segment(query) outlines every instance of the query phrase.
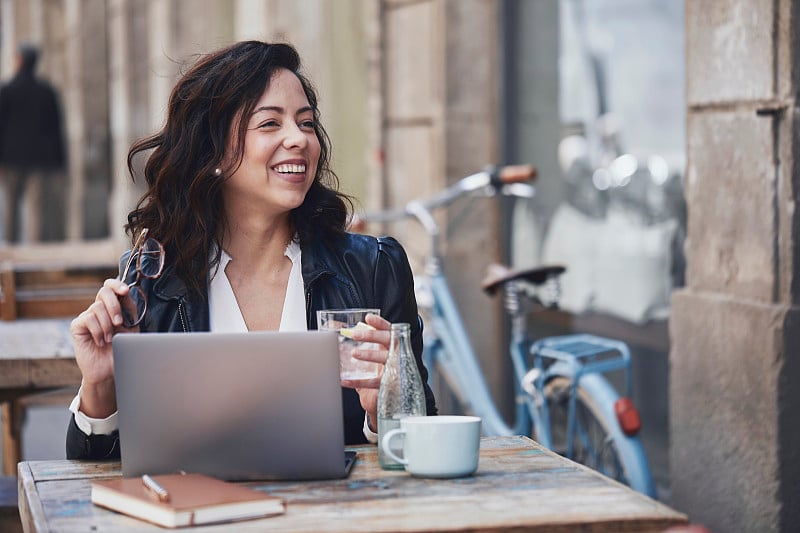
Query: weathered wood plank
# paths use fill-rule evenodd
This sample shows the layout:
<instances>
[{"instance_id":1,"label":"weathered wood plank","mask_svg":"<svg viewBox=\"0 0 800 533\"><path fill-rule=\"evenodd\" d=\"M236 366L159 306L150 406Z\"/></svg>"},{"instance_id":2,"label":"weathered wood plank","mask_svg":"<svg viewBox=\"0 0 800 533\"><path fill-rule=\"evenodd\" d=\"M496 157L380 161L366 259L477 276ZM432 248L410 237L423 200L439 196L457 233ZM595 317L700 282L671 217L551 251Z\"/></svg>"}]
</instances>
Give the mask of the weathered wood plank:
<instances>
[{"instance_id":1,"label":"weathered wood plank","mask_svg":"<svg viewBox=\"0 0 800 533\"><path fill-rule=\"evenodd\" d=\"M18 461L21 455L21 418L22 414L19 405L15 402L3 402L1 408L3 424L2 429L3 457L3 475L13 475L16 470Z\"/></svg>"},{"instance_id":2,"label":"weathered wood plank","mask_svg":"<svg viewBox=\"0 0 800 533\"><path fill-rule=\"evenodd\" d=\"M35 479L29 467L24 463L19 463L17 472L18 480L19 504L19 513L23 528L24 533L46 533L50 531L46 520L45 515L41 501L37 498L27 497L27 494L36 494L36 488Z\"/></svg>"},{"instance_id":3,"label":"weathered wood plank","mask_svg":"<svg viewBox=\"0 0 800 533\"><path fill-rule=\"evenodd\" d=\"M14 276L13 271L7 268L5 261L0 264L0 318L7 320L11 320L16 319L16 306L15 302L16 294L14 283Z\"/></svg>"},{"instance_id":4,"label":"weathered wood plank","mask_svg":"<svg viewBox=\"0 0 800 533\"><path fill-rule=\"evenodd\" d=\"M90 293L87 291L81 294L48 294L41 291L35 294L27 293L18 295L16 306L16 315L24 317L56 318L65 317L75 317L89 307L94 302L97 289Z\"/></svg>"},{"instance_id":5,"label":"weathered wood plank","mask_svg":"<svg viewBox=\"0 0 800 533\"><path fill-rule=\"evenodd\" d=\"M40 319L36 320L18 320L14 322L0 322L0 389L26 388L30 389L60 387L80 383L80 372L74 358L74 350L69 329L70 319Z\"/></svg>"},{"instance_id":6,"label":"weathered wood plank","mask_svg":"<svg viewBox=\"0 0 800 533\"><path fill-rule=\"evenodd\" d=\"M17 413L20 423L13 423L12 416L2 417L4 443L3 452L3 474L14 475L19 460L21 420L23 413L19 410L25 406L19 403L21 397L63 387L74 387L76 391L81 379L81 375L74 357L74 350L69 329L70 319L22 319L11 322L0 322L0 402L9 410Z\"/></svg>"},{"instance_id":7,"label":"weathered wood plank","mask_svg":"<svg viewBox=\"0 0 800 533\"><path fill-rule=\"evenodd\" d=\"M54 358L46 361L34 360L30 361L29 372L30 383L39 388L58 387L81 384L81 373L76 361L72 358Z\"/></svg>"},{"instance_id":8,"label":"weathered wood plank","mask_svg":"<svg viewBox=\"0 0 800 533\"><path fill-rule=\"evenodd\" d=\"M14 247L10 249L0 249L0 286L2 290L0 297L0 320L14 320L18 318L49 317L73 317L89 305L105 279L116 276L118 267L115 253L110 242L97 245L85 246L68 242L68 246L50 245L43 247Z\"/></svg>"},{"instance_id":9,"label":"weathered wood plank","mask_svg":"<svg viewBox=\"0 0 800 533\"><path fill-rule=\"evenodd\" d=\"M29 361L16 359L14 360L0 359L0 388L20 388L27 387L30 381L29 376Z\"/></svg>"},{"instance_id":10,"label":"weathered wood plank","mask_svg":"<svg viewBox=\"0 0 800 533\"><path fill-rule=\"evenodd\" d=\"M68 318L34 319L21 319L11 322L0 322L0 360L6 360L40 358L71 358L75 355L69 328L72 317Z\"/></svg>"},{"instance_id":11,"label":"weathered wood plank","mask_svg":"<svg viewBox=\"0 0 800 533\"><path fill-rule=\"evenodd\" d=\"M524 437L482 438L479 467L476 474L466 478L446 480L418 479L401 472L382 471L378 465L375 446L353 447L358 453L357 463L348 479L305 482L253 482L252 487L287 499L287 513L281 516L236 524L236 531L363 532L458 531L661 531L671 525L687 523L685 516L571 461L565 460ZM119 462L42 461L21 464L20 509L26 508L26 531L59 531L84 530L123 532L130 531L162 531L158 527L93 506L90 502L91 479L120 476ZM230 525L203 527L202 531L230 530ZM44 521L35 522L38 512L43 513ZM23 483L23 475L31 481Z\"/></svg>"}]
</instances>

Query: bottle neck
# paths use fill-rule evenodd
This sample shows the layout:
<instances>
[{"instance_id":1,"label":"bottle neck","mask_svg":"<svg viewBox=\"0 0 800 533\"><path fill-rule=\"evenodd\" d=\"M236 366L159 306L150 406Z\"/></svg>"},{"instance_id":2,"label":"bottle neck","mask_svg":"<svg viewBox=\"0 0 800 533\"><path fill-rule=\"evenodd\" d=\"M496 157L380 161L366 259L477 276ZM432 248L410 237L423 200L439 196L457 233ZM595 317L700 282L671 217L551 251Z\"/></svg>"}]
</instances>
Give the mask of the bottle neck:
<instances>
[{"instance_id":1,"label":"bottle neck","mask_svg":"<svg viewBox=\"0 0 800 533\"><path fill-rule=\"evenodd\" d=\"M391 325L389 352L387 364L397 364L397 362L403 353L410 351L410 325L407 323L396 323Z\"/></svg>"},{"instance_id":2,"label":"bottle neck","mask_svg":"<svg viewBox=\"0 0 800 533\"><path fill-rule=\"evenodd\" d=\"M410 324L406 323L392 323L391 326L391 332L394 336L395 333L403 333L410 334Z\"/></svg>"}]
</instances>

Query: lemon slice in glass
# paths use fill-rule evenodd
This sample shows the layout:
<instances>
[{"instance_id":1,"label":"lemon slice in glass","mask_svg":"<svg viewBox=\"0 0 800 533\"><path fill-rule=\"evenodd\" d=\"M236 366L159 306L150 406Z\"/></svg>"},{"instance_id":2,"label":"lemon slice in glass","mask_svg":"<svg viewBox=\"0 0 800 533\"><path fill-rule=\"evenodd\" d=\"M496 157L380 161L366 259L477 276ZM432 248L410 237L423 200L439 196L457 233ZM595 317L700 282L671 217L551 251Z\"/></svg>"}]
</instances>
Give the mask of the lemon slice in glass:
<instances>
[{"instance_id":1,"label":"lemon slice in glass","mask_svg":"<svg viewBox=\"0 0 800 533\"><path fill-rule=\"evenodd\" d=\"M350 328L341 328L339 331L340 335L347 338L352 338L353 334L353 331L358 330L376 330L373 326L360 321L354 327Z\"/></svg>"}]
</instances>

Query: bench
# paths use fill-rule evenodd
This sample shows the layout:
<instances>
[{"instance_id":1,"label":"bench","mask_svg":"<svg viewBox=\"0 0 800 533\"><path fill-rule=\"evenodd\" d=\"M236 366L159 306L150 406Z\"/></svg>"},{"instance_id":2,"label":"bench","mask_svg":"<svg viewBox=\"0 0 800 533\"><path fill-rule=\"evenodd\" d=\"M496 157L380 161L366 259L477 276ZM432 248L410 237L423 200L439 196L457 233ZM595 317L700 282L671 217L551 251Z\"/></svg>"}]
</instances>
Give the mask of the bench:
<instances>
[{"instance_id":1,"label":"bench","mask_svg":"<svg viewBox=\"0 0 800 533\"><path fill-rule=\"evenodd\" d=\"M0 320L14 320L18 318L46 318L75 316L85 309L94 301L95 295L105 279L116 276L117 272L117 263L72 265L61 263L17 263L7 260L0 262Z\"/></svg>"},{"instance_id":2,"label":"bench","mask_svg":"<svg viewBox=\"0 0 800 533\"><path fill-rule=\"evenodd\" d=\"M104 280L116 276L118 271L118 253L110 241L98 241L9 247L0 249L0 320L13 323L19 319L36 319L71 318L86 309L93 301ZM66 360L63 366L64 375L46 378L37 374L37 379L30 378L18 383L0 379L0 402L2 409L3 473L12 477L16 472L16 463L21 457L21 429L27 408L40 405L67 405L77 389L80 377L76 371L73 358L71 365ZM24 337L16 345L5 338L6 352L1 355L11 362L19 358L18 365L33 365L31 372L38 372L35 362L30 362L21 354L41 350L48 353L36 354L51 356L59 348L30 346L47 339L40 338L29 341ZM66 389L59 388L74 382L76 384ZM5 531L1 522L0 531Z\"/></svg>"}]
</instances>

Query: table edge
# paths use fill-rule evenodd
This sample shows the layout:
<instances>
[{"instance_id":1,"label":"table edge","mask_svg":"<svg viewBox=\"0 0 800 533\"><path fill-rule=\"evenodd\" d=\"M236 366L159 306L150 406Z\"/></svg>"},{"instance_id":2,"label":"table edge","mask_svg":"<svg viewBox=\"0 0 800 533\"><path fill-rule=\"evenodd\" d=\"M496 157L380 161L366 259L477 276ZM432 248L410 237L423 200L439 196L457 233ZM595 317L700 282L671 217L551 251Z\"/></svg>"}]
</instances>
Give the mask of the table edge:
<instances>
[{"instance_id":1,"label":"table edge","mask_svg":"<svg viewBox=\"0 0 800 533\"><path fill-rule=\"evenodd\" d=\"M19 495L19 501L20 517L23 523L23 528L26 533L50 532L42 504L38 498L32 498L38 491L35 485L39 482L55 481L63 479L73 479L69 476L41 479L36 479L32 466L36 463L50 463L54 461L27 461L18 463ZM605 476L598 472L584 465L567 459L559 455L559 459L564 460L594 476L601 477L606 483L610 482L635 494L637 498L648 504L654 515L658 515L660 519L676 523L689 523L687 515L655 499L636 491L625 485ZM514 436L518 443L525 447L534 447L542 449L546 453L558 455L544 447L534 440L524 436ZM345 448L356 451L375 448L373 445L352 445ZM80 477L89 481L101 477L105 477L101 474L90 474ZM119 461L108 461L112 464ZM489 436L486 440L493 439ZM97 461L88 461L94 463Z\"/></svg>"},{"instance_id":2,"label":"table edge","mask_svg":"<svg viewBox=\"0 0 800 533\"><path fill-rule=\"evenodd\" d=\"M18 507L23 530L26 533L35 532L40 533L49 531L46 518L42 504L39 498L32 502L31 494L36 492L36 483L30 466L25 462L18 463Z\"/></svg>"}]
</instances>

